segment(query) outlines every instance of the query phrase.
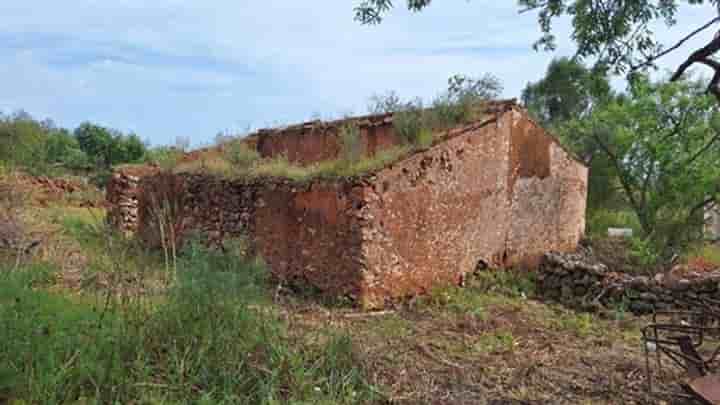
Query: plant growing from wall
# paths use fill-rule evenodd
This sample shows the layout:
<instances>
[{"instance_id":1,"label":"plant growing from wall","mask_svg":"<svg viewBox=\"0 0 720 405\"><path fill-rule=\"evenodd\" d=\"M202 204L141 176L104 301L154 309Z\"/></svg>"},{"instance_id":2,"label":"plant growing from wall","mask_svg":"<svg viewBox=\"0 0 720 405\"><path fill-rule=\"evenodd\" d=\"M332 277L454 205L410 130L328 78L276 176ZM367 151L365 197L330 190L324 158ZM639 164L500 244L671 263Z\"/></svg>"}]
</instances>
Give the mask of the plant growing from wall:
<instances>
[{"instance_id":1,"label":"plant growing from wall","mask_svg":"<svg viewBox=\"0 0 720 405\"><path fill-rule=\"evenodd\" d=\"M360 134L360 130L356 123L350 122L345 124L340 128L339 133L341 144L341 160L348 163L357 163L363 156L365 151Z\"/></svg>"},{"instance_id":2,"label":"plant growing from wall","mask_svg":"<svg viewBox=\"0 0 720 405\"><path fill-rule=\"evenodd\" d=\"M384 95L376 95L371 98L370 111L374 113L394 112L393 123L396 134L408 145L418 148L425 148L431 145L434 133L447 130L454 127L469 123L481 117L485 112L485 106L486 102L497 98L502 90L502 84L495 76L487 74L477 78L461 75L455 75L449 78L447 90L434 99L430 107L426 108L422 100L418 98L407 102L402 102L395 92L389 92Z\"/></svg>"},{"instance_id":3,"label":"plant growing from wall","mask_svg":"<svg viewBox=\"0 0 720 405\"><path fill-rule=\"evenodd\" d=\"M246 143L236 139L227 143L223 147L223 152L226 159L230 162L234 169L241 171L247 171L260 160L260 155L256 150L249 147Z\"/></svg>"}]
</instances>

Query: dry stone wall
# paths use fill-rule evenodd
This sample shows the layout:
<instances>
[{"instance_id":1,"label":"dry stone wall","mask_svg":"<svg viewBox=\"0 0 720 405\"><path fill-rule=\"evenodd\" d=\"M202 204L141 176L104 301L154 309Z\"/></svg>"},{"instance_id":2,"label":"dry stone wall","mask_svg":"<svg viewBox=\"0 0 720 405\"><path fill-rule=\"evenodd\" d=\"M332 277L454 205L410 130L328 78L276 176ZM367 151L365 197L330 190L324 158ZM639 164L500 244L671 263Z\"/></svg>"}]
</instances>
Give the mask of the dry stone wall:
<instances>
[{"instance_id":1,"label":"dry stone wall","mask_svg":"<svg viewBox=\"0 0 720 405\"><path fill-rule=\"evenodd\" d=\"M119 223L138 223L138 235L155 247L164 239L179 243L192 232L201 232L213 245L231 237L246 237L251 252L262 256L280 282L310 284L331 295L346 295L369 307L380 307L388 300L424 293L441 284L461 283L466 274L481 266L536 265L546 250L572 251L583 232L587 169L565 152L555 140L526 118L525 114L510 104L491 113L486 120L438 134L435 144L373 173L354 178L298 183L280 179L226 180L207 175L157 173L138 179L119 176L114 182L129 187L128 193L113 192ZM248 140L266 155L281 153L304 163L334 155L338 150L328 144L329 132L311 136L313 129L297 126L296 133L268 134ZM363 138L369 151L376 151L393 144L392 125L387 116L377 116L363 126ZM137 201L124 210L122 201Z\"/></svg>"},{"instance_id":2,"label":"dry stone wall","mask_svg":"<svg viewBox=\"0 0 720 405\"><path fill-rule=\"evenodd\" d=\"M108 183L106 189L106 200L108 204L107 217L108 223L125 235L132 235L137 231L138 225L138 211L139 183L142 178L146 176L150 176L158 172L157 168L150 166L144 166L142 167L122 167L115 170Z\"/></svg>"},{"instance_id":3,"label":"dry stone wall","mask_svg":"<svg viewBox=\"0 0 720 405\"><path fill-rule=\"evenodd\" d=\"M357 219L357 212L362 204L355 180L340 182L319 182L300 184L278 179L243 181L230 181L208 175L164 173L142 179L141 184L138 236L151 246L161 246L163 241L181 245L185 238L194 233L200 234L209 244L218 245L230 238L243 238L248 245L248 254L257 254L265 260L278 280L282 282L312 285L332 295L346 295L356 299L359 295L358 266L360 259L360 225ZM165 235L158 233L160 219L165 214Z\"/></svg>"},{"instance_id":4,"label":"dry stone wall","mask_svg":"<svg viewBox=\"0 0 720 405\"><path fill-rule=\"evenodd\" d=\"M689 303L694 302L699 298L720 299L720 270L699 273L671 271L665 274L658 274L652 277L615 272L593 258L591 253L586 249L581 249L576 252L567 254L552 252L545 255L538 271L538 292L547 299L560 302L568 306L582 310L597 311L604 308L621 306L636 314L645 314L658 310L691 309Z\"/></svg>"}]
</instances>

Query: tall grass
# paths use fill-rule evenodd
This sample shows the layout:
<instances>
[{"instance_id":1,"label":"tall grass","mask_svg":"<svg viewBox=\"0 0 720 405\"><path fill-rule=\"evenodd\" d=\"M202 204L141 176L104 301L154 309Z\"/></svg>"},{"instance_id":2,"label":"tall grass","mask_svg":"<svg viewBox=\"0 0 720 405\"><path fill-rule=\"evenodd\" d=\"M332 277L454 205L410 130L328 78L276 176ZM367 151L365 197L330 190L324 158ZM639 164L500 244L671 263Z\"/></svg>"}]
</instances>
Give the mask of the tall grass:
<instances>
[{"instance_id":1,"label":"tall grass","mask_svg":"<svg viewBox=\"0 0 720 405\"><path fill-rule=\"evenodd\" d=\"M208 160L203 164L196 162L180 165L176 171L183 172L197 172L206 173L230 179L282 178L300 182L310 181L318 179L335 179L359 176L376 171L401 158L409 153L411 149L407 146L401 146L380 151L370 157L361 157L350 159L342 158L320 162L306 166L300 166L289 161L286 156L280 155L276 157L257 160L249 168L237 169L226 160L219 158L213 159L210 165Z\"/></svg>"},{"instance_id":2,"label":"tall grass","mask_svg":"<svg viewBox=\"0 0 720 405\"><path fill-rule=\"evenodd\" d=\"M240 255L209 250L191 241L177 258L177 278L163 298L141 299L121 304L114 297L106 303L103 299L72 299L37 288L48 273L28 266L15 271L0 267L0 354L0 402L15 400L40 404L83 403L190 403L265 404L296 403L367 403L374 399L373 389L365 380L354 356L352 343L347 336L320 334L316 343L300 341L288 334L288 327L273 310L267 299L265 266L260 262L246 260Z\"/></svg>"}]
</instances>

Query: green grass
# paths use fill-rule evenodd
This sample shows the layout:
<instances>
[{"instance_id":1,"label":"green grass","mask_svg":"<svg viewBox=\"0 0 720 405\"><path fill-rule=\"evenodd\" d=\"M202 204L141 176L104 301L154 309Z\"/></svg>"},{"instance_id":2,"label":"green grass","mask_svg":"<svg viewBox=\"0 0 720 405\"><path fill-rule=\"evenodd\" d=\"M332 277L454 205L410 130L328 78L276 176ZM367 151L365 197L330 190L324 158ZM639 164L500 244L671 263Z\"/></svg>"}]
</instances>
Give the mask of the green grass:
<instances>
[{"instance_id":1,"label":"green grass","mask_svg":"<svg viewBox=\"0 0 720 405\"><path fill-rule=\"evenodd\" d=\"M561 314L552 319L555 327L560 330L572 333L579 337L586 337L592 334L596 334L600 332L600 324L592 314L586 313L578 313L569 311Z\"/></svg>"},{"instance_id":2,"label":"green grass","mask_svg":"<svg viewBox=\"0 0 720 405\"><path fill-rule=\"evenodd\" d=\"M30 266L14 272L0 268L0 340L0 401L44 404L81 403L196 403L259 404L312 403L343 404L372 402L376 397L374 390L366 381L354 353L353 343L347 335L318 332L315 342L300 342L288 333L288 328L268 301L265 266L256 261L248 261L233 254L222 254L191 244L178 259L177 278L163 299L153 301L139 297L128 302L121 299L74 300L36 288L51 270ZM78 226L70 221L71 229Z\"/></svg>"},{"instance_id":3,"label":"green grass","mask_svg":"<svg viewBox=\"0 0 720 405\"><path fill-rule=\"evenodd\" d=\"M608 228L629 228L633 230L633 235L641 235L641 227L636 216L632 211L625 210L596 209L589 212L587 218L587 231L589 236L607 237Z\"/></svg>"},{"instance_id":4,"label":"green grass","mask_svg":"<svg viewBox=\"0 0 720 405\"><path fill-rule=\"evenodd\" d=\"M498 332L482 335L478 341L474 343L473 347L475 351L486 353L495 353L512 351L517 341L510 331L496 331Z\"/></svg>"},{"instance_id":5,"label":"green grass","mask_svg":"<svg viewBox=\"0 0 720 405\"><path fill-rule=\"evenodd\" d=\"M455 286L447 286L435 288L427 296L419 298L420 305L441 311L448 310L455 313L468 313L483 318L488 307L494 305L501 304L518 305L522 300L535 295L535 284L534 273L510 270L498 270L488 269L467 277L467 285L463 287Z\"/></svg>"},{"instance_id":6,"label":"green grass","mask_svg":"<svg viewBox=\"0 0 720 405\"><path fill-rule=\"evenodd\" d=\"M247 166L236 166L224 158L217 156L207 159L202 159L184 163L175 168L175 173L191 173L195 172L211 174L230 179L283 178L298 182L304 182L319 179L339 179L359 176L379 170L407 155L411 149L407 147L396 147L376 153L374 156L356 159L339 159L320 162L306 166L301 166L291 163L284 155L273 158L260 159Z\"/></svg>"},{"instance_id":7,"label":"green grass","mask_svg":"<svg viewBox=\"0 0 720 405\"><path fill-rule=\"evenodd\" d=\"M692 260L696 261L699 259L703 262L709 265L714 265L720 267L720 245L716 244L710 244L704 243L691 247L685 256L685 261Z\"/></svg>"}]
</instances>

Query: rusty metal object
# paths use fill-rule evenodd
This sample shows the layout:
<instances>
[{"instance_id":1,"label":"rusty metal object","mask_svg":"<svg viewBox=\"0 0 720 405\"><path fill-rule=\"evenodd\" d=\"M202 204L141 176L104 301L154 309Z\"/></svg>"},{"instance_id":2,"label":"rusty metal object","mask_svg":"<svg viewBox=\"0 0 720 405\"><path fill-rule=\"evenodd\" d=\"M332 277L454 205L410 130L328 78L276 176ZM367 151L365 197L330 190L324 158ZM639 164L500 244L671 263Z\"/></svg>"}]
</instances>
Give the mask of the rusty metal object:
<instances>
[{"instance_id":1,"label":"rusty metal object","mask_svg":"<svg viewBox=\"0 0 720 405\"><path fill-rule=\"evenodd\" d=\"M720 375L710 375L702 377L689 381L685 386L686 391L691 395L695 397L699 400L707 404L720 404Z\"/></svg>"},{"instance_id":2,"label":"rusty metal object","mask_svg":"<svg viewBox=\"0 0 720 405\"><path fill-rule=\"evenodd\" d=\"M658 311L653 314L652 322L642 329L642 338L645 350L647 387L650 393L661 391L663 387L655 387L653 383L653 366L661 376L668 372L668 368L680 369L685 377L680 384L685 393L670 393L673 395L710 404L720 404L720 375L716 374L720 365L718 361L720 354L720 301L698 298L688 298L684 304L692 310L682 311ZM655 361L651 361L652 353Z\"/></svg>"}]
</instances>

